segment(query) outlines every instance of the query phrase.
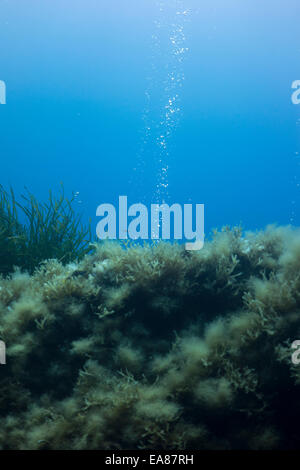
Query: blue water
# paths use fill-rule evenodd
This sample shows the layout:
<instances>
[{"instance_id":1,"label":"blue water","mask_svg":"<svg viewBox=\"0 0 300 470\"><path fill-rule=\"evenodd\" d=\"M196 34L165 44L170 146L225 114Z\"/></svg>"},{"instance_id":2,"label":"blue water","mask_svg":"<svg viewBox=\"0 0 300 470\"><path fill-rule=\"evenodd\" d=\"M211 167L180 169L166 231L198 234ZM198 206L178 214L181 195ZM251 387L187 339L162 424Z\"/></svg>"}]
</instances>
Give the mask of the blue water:
<instances>
[{"instance_id":1,"label":"blue water","mask_svg":"<svg viewBox=\"0 0 300 470\"><path fill-rule=\"evenodd\" d=\"M300 150L299 128L300 107L291 103L291 83L300 78L299 0L226 0L128 0L23 0L0 0L0 79L5 81L7 89L7 105L0 105L1 183L6 187L12 185L19 194L26 185L38 198L45 199L49 188L58 189L61 180L67 193L78 192L77 203L85 218L92 217L94 230L96 225L95 210L100 203L116 203L118 195L128 195L130 203L143 202L147 204L161 200L171 203L205 203L205 231L224 225L242 224L246 229L258 229L270 223L299 225L299 194L300 170L297 155ZM170 119L166 121L166 106L171 95L177 96Z\"/></svg>"}]
</instances>

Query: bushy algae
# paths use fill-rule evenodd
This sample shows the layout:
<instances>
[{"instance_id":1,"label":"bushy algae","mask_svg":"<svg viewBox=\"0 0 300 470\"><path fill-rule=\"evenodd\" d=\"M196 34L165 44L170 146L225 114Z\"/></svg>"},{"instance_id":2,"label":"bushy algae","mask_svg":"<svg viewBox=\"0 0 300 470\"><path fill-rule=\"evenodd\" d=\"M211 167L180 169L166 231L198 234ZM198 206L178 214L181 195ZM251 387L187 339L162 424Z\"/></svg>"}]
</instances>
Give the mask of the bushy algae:
<instances>
[{"instance_id":1,"label":"bushy algae","mask_svg":"<svg viewBox=\"0 0 300 470\"><path fill-rule=\"evenodd\" d=\"M223 229L198 252L186 252L182 246L165 242L142 246L132 244L125 249L116 241L95 244L93 252L76 261L66 263L53 259L45 261L31 273L18 269L0 280L0 340L6 344L6 364L0 366L0 412L1 418L0 449L189 449L278 449L297 448L300 440L298 421L300 414L299 396L300 367L292 361L292 343L300 338L300 232L289 228L268 227L265 231L243 234L240 229Z\"/></svg>"}]
</instances>

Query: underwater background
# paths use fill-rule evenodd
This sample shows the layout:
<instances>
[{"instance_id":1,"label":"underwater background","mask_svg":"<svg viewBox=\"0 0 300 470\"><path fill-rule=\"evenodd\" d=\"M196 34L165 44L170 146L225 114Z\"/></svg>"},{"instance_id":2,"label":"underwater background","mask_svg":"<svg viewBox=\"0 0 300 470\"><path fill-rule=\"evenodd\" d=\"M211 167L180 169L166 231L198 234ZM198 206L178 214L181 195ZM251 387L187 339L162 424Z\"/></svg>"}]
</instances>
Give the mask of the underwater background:
<instances>
[{"instance_id":1,"label":"underwater background","mask_svg":"<svg viewBox=\"0 0 300 470\"><path fill-rule=\"evenodd\" d=\"M60 180L64 183L66 194L79 191L78 208L86 218L92 217L94 233L96 207L103 203L116 203L119 195L128 195L129 203L143 202L147 204L161 200L180 203L205 203L205 230L207 235L213 227L241 224L247 229L261 228L270 223L297 224L299 197L299 167L297 153L299 149L299 108L291 103L291 83L300 76L300 60L298 20L299 5L296 0L255 1L141 0L120 1L80 0L27 1L1 0L1 78L7 85L7 105L0 108L1 150L1 182L6 188L11 184L18 195L26 186L39 199L46 199L49 188L58 189Z\"/></svg>"},{"instance_id":2,"label":"underwater background","mask_svg":"<svg viewBox=\"0 0 300 470\"><path fill-rule=\"evenodd\" d=\"M204 449L299 449L300 325L300 249L299 206L300 176L299 107L292 102L293 82L300 79L298 1L178 0L42 0L0 0L0 94L6 84L6 105L0 105L1 180L0 178L0 450L39 449L165 450ZM162 241L151 243L108 241L95 242L96 208L101 203L117 204L119 195L127 195L130 203L205 203L205 243L203 249L189 252L183 245Z\"/></svg>"}]
</instances>

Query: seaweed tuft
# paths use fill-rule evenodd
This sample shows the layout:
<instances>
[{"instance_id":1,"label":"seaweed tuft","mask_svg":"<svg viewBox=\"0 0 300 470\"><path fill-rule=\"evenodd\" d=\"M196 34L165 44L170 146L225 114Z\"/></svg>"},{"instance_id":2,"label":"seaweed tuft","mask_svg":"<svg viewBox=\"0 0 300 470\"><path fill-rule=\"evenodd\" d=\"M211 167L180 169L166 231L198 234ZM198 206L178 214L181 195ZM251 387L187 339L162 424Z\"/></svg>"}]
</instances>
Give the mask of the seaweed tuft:
<instances>
[{"instance_id":1,"label":"seaweed tuft","mask_svg":"<svg viewBox=\"0 0 300 470\"><path fill-rule=\"evenodd\" d=\"M90 245L91 239L90 224L87 228L82 224L80 215L75 212L74 205L75 196L70 199L65 197L63 185L61 185L60 193L55 197L50 189L47 203L39 202L35 196L27 190L25 195L21 196L21 201L17 201L13 189L8 192L0 184L0 274L6 276L13 271L15 267L32 273L41 262L47 259L57 259L65 263L80 259L92 249Z\"/></svg>"}]
</instances>

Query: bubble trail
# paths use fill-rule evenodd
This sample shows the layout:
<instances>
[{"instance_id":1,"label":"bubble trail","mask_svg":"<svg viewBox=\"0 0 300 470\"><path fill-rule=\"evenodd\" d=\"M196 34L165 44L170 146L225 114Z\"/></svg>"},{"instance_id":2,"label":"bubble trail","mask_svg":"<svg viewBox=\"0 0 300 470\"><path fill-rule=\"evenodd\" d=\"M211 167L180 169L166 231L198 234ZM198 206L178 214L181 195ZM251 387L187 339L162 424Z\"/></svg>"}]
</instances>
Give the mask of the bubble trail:
<instances>
[{"instance_id":1,"label":"bubble trail","mask_svg":"<svg viewBox=\"0 0 300 470\"><path fill-rule=\"evenodd\" d=\"M140 183L140 189L147 187L147 173L146 169L155 170L155 181L151 193L151 202L163 203L169 201L169 181L168 174L171 151L172 138L178 126L182 114L181 99L181 91L185 78L183 64L185 57L189 50L186 44L185 26L189 18L191 11L186 8L186 2L182 0L158 0L156 4L157 10L157 18L154 24L155 29L152 36L152 48L150 66L145 93L145 105L142 118L144 127L142 133L140 149L138 153L138 162L135 169L136 177Z\"/></svg>"}]
</instances>

